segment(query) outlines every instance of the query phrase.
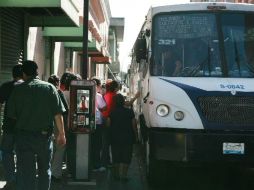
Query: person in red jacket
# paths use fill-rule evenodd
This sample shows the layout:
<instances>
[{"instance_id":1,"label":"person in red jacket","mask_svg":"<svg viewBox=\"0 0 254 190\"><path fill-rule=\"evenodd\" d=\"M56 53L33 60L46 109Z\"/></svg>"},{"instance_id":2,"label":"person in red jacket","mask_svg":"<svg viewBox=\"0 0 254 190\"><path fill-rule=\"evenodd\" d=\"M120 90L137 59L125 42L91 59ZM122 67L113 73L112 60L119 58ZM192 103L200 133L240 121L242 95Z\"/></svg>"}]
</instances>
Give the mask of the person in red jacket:
<instances>
[{"instance_id":1,"label":"person in red jacket","mask_svg":"<svg viewBox=\"0 0 254 190\"><path fill-rule=\"evenodd\" d=\"M105 121L107 119L114 108L115 106L113 99L115 95L116 95L119 88L119 85L117 81L113 80L112 82L106 84L106 92L104 96L104 99L107 105L106 110L103 111L102 114ZM102 133L102 165L105 166L111 166L110 151L109 135L109 131L108 127L104 127Z\"/></svg>"}]
</instances>

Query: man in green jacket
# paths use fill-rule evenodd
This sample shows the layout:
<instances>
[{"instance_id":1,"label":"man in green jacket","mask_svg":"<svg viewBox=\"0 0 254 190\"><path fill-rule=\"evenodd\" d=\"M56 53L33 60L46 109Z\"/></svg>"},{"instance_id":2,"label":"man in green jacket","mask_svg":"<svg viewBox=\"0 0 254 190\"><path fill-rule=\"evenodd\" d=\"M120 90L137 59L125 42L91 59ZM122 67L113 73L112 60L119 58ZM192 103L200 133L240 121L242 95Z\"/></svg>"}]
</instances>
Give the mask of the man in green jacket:
<instances>
[{"instance_id":1,"label":"man in green jacket","mask_svg":"<svg viewBox=\"0 0 254 190\"><path fill-rule=\"evenodd\" d=\"M17 190L50 190L50 179L51 175L50 168L50 163L52 155L52 142L51 138L54 124L54 120L59 131L57 141L61 145L65 145L66 142L62 114L65 110L57 91L55 87L49 83L43 81L38 78L37 65L34 61L24 61L22 66L23 72L23 78L25 82L17 86L13 91L10 97L8 107L7 116L13 119L13 123L15 124L16 140L17 168ZM37 160L38 172L38 188L36 188L36 162Z\"/></svg>"}]
</instances>

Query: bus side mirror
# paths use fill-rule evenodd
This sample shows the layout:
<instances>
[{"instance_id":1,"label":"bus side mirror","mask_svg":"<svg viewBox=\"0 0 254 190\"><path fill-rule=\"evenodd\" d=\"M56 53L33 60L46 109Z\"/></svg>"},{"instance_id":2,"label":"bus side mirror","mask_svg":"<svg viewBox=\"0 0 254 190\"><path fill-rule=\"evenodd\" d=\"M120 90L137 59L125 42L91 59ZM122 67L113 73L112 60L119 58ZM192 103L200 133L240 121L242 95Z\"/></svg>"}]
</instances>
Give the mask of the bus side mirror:
<instances>
[{"instance_id":1,"label":"bus side mirror","mask_svg":"<svg viewBox=\"0 0 254 190\"><path fill-rule=\"evenodd\" d=\"M140 62L141 59L145 59L147 58L146 49L146 39L137 39L135 46L135 50L136 60L139 64Z\"/></svg>"}]
</instances>

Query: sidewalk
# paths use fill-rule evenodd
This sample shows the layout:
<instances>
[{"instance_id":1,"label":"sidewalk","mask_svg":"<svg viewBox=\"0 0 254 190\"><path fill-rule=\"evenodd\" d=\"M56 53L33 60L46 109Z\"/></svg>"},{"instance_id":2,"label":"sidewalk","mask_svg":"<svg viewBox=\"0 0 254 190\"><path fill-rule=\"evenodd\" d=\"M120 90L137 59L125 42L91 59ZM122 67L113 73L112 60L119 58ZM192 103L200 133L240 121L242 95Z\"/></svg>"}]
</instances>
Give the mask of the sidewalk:
<instances>
[{"instance_id":1,"label":"sidewalk","mask_svg":"<svg viewBox=\"0 0 254 190\"><path fill-rule=\"evenodd\" d=\"M146 185L145 186L146 182L142 174L139 162L139 152L137 148L135 148L135 150L133 154L133 159L129 169L128 176L131 179L127 182L121 182L116 180L112 178L111 172L111 168L109 168L105 171L101 172L92 172L91 175L91 181L83 184L84 185L75 184L75 181L72 185L72 180L65 177L65 179L61 182L56 182L58 183L53 182L51 190L104 190L144 190Z\"/></svg>"},{"instance_id":2,"label":"sidewalk","mask_svg":"<svg viewBox=\"0 0 254 190\"><path fill-rule=\"evenodd\" d=\"M91 175L91 180L88 182L82 182L82 184L76 183L71 180L73 179L68 178L66 174L64 178L62 181L58 182L52 182L51 185L51 190L145 190L146 182L141 170L143 170L142 169L139 163L139 153L138 148L135 148L135 150L133 154L133 159L129 169L128 176L131 179L127 182L121 182L116 180L112 178L111 173L111 168L107 169L106 171L100 172L92 172ZM3 176L3 169L1 161L0 163L0 188L2 188L5 184L5 182Z\"/></svg>"}]
</instances>

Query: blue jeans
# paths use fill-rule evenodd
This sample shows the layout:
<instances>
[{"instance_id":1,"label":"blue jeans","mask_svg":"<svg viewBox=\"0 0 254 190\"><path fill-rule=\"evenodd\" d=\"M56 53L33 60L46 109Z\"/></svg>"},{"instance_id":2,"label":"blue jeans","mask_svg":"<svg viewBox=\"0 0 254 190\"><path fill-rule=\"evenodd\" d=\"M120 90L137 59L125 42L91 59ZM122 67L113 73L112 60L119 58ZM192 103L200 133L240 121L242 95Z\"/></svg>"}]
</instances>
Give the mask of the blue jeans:
<instances>
[{"instance_id":1,"label":"blue jeans","mask_svg":"<svg viewBox=\"0 0 254 190\"><path fill-rule=\"evenodd\" d=\"M17 132L16 137L16 143L17 165L17 190L50 190L50 179L51 177L50 164L52 156L52 148L53 150L52 139L48 135L44 135L40 133L26 132ZM36 167L36 161L38 166L38 188L36 188L36 176L37 172Z\"/></svg>"},{"instance_id":2,"label":"blue jeans","mask_svg":"<svg viewBox=\"0 0 254 190\"><path fill-rule=\"evenodd\" d=\"M8 182L13 182L16 180L15 173L15 169L14 152L14 143L15 145L14 138L14 134L10 133L3 132L1 147L2 153L2 160L4 171L5 180Z\"/></svg>"},{"instance_id":3,"label":"blue jeans","mask_svg":"<svg viewBox=\"0 0 254 190\"><path fill-rule=\"evenodd\" d=\"M109 132L109 128L104 126L103 128L102 126L102 153L101 158L102 166L106 166L105 167L109 165L110 163L111 165L111 160L110 145Z\"/></svg>"}]
</instances>

